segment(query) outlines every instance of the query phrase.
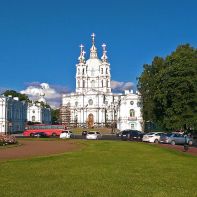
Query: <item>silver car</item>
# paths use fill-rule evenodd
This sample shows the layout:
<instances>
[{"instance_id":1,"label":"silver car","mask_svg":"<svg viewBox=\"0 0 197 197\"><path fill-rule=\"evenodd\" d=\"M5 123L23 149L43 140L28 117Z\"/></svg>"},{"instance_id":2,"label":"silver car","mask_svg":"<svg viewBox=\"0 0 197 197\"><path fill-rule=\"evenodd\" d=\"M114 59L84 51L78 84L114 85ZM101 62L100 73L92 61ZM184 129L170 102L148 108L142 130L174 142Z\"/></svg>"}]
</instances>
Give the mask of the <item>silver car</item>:
<instances>
[{"instance_id":1,"label":"silver car","mask_svg":"<svg viewBox=\"0 0 197 197\"><path fill-rule=\"evenodd\" d=\"M161 135L160 139L160 143L165 143L174 145L177 144L183 144L188 143L186 144L192 145L193 143L192 138L188 137L188 136L176 133L166 133L168 134Z\"/></svg>"}]
</instances>

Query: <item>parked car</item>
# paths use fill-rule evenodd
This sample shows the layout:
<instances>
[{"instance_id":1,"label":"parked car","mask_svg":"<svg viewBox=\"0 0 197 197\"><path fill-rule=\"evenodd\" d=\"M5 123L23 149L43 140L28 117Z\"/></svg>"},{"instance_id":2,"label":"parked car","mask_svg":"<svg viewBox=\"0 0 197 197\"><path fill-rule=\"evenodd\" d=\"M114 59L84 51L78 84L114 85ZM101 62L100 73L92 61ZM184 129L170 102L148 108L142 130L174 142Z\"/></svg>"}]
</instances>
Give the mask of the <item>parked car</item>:
<instances>
[{"instance_id":1,"label":"parked car","mask_svg":"<svg viewBox=\"0 0 197 197\"><path fill-rule=\"evenodd\" d=\"M103 136L99 133L101 132L95 131L91 131L87 133L86 138L87 139L99 139Z\"/></svg>"},{"instance_id":2,"label":"parked car","mask_svg":"<svg viewBox=\"0 0 197 197\"><path fill-rule=\"evenodd\" d=\"M137 130L124 130L123 132L122 130L121 139L124 140L131 140L138 141L142 141L143 135L143 133Z\"/></svg>"},{"instance_id":3,"label":"parked car","mask_svg":"<svg viewBox=\"0 0 197 197\"><path fill-rule=\"evenodd\" d=\"M60 138L63 139L73 138L73 134L72 131L68 130L66 130L62 131L62 133L60 134Z\"/></svg>"},{"instance_id":4,"label":"parked car","mask_svg":"<svg viewBox=\"0 0 197 197\"><path fill-rule=\"evenodd\" d=\"M150 132L148 133L143 135L142 141L145 142L155 143L159 143L160 139L160 136L164 134L163 132Z\"/></svg>"},{"instance_id":5,"label":"parked car","mask_svg":"<svg viewBox=\"0 0 197 197\"><path fill-rule=\"evenodd\" d=\"M42 138L46 137L50 137L44 132L37 132L33 134L33 137L44 137Z\"/></svg>"},{"instance_id":6,"label":"parked car","mask_svg":"<svg viewBox=\"0 0 197 197\"><path fill-rule=\"evenodd\" d=\"M160 139L160 143L165 143L174 145L177 144L183 144L188 143L186 144L192 145L193 143L192 138L188 137L190 136L180 134L178 133L168 133L166 134L161 136Z\"/></svg>"}]
</instances>

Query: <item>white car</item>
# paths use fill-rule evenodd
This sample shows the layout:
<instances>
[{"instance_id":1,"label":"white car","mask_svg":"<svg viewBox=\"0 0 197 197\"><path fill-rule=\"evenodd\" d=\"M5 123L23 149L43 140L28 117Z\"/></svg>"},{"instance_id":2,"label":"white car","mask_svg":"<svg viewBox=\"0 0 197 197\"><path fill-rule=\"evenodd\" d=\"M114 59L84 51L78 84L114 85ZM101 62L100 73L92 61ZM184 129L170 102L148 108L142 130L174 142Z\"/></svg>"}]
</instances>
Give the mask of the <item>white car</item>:
<instances>
[{"instance_id":1,"label":"white car","mask_svg":"<svg viewBox=\"0 0 197 197\"><path fill-rule=\"evenodd\" d=\"M87 133L86 138L87 139L96 139L94 140L99 139L103 136L99 133L101 132L95 131L91 131Z\"/></svg>"},{"instance_id":2,"label":"white car","mask_svg":"<svg viewBox=\"0 0 197 197\"><path fill-rule=\"evenodd\" d=\"M66 131L62 131L61 135L60 133L60 138L63 139L67 139L72 137L73 135L73 133L69 130L64 130Z\"/></svg>"},{"instance_id":3,"label":"white car","mask_svg":"<svg viewBox=\"0 0 197 197\"><path fill-rule=\"evenodd\" d=\"M152 132L145 134L142 139L143 142L158 143L159 143L160 139L160 136L164 134L163 132Z\"/></svg>"}]
</instances>

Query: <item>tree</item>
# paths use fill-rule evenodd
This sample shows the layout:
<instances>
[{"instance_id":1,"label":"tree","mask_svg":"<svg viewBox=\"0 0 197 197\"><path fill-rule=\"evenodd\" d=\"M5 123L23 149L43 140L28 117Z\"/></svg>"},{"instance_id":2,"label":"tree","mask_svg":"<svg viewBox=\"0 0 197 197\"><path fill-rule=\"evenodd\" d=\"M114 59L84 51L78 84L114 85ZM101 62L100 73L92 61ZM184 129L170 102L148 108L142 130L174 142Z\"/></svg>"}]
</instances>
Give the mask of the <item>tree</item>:
<instances>
[{"instance_id":1,"label":"tree","mask_svg":"<svg viewBox=\"0 0 197 197\"><path fill-rule=\"evenodd\" d=\"M52 124L59 124L59 119L60 109L51 109L51 112Z\"/></svg>"},{"instance_id":2,"label":"tree","mask_svg":"<svg viewBox=\"0 0 197 197\"><path fill-rule=\"evenodd\" d=\"M12 95L10 96L14 97L18 97L20 101L25 101L29 102L30 101L27 95L19 93L14 90L6 90L3 94L6 96Z\"/></svg>"},{"instance_id":3,"label":"tree","mask_svg":"<svg viewBox=\"0 0 197 197\"><path fill-rule=\"evenodd\" d=\"M169 129L192 128L197 127L197 49L193 48L188 45L180 45L172 54L168 56L164 59L156 57L153 61L151 65L145 65L144 70L142 74L139 79L138 84L139 90L142 95L144 108L143 111L143 116L145 121L153 121L164 128Z\"/></svg>"}]
</instances>

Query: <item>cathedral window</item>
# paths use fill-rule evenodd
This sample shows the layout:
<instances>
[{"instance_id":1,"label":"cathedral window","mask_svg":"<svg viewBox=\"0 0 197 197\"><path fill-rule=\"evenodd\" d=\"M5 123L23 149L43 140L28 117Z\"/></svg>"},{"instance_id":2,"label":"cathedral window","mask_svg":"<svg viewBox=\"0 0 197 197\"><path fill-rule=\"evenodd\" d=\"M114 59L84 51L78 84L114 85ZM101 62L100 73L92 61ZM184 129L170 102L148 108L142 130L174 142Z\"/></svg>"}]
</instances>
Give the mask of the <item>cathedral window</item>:
<instances>
[{"instance_id":1,"label":"cathedral window","mask_svg":"<svg viewBox=\"0 0 197 197\"><path fill-rule=\"evenodd\" d=\"M130 117L135 117L135 113L134 109L130 109Z\"/></svg>"},{"instance_id":2,"label":"cathedral window","mask_svg":"<svg viewBox=\"0 0 197 197\"><path fill-rule=\"evenodd\" d=\"M101 86L103 89L103 79L101 82Z\"/></svg>"},{"instance_id":3,"label":"cathedral window","mask_svg":"<svg viewBox=\"0 0 197 197\"><path fill-rule=\"evenodd\" d=\"M137 102L137 106L140 107L141 107L141 102Z\"/></svg>"},{"instance_id":4,"label":"cathedral window","mask_svg":"<svg viewBox=\"0 0 197 197\"><path fill-rule=\"evenodd\" d=\"M108 74L108 68L106 68L106 74Z\"/></svg>"},{"instance_id":5,"label":"cathedral window","mask_svg":"<svg viewBox=\"0 0 197 197\"><path fill-rule=\"evenodd\" d=\"M84 76L84 69L83 67L82 73Z\"/></svg>"},{"instance_id":6,"label":"cathedral window","mask_svg":"<svg viewBox=\"0 0 197 197\"><path fill-rule=\"evenodd\" d=\"M80 69L78 67L78 74L80 74Z\"/></svg>"},{"instance_id":7,"label":"cathedral window","mask_svg":"<svg viewBox=\"0 0 197 197\"><path fill-rule=\"evenodd\" d=\"M80 86L80 81L78 79L78 89Z\"/></svg>"},{"instance_id":8,"label":"cathedral window","mask_svg":"<svg viewBox=\"0 0 197 197\"><path fill-rule=\"evenodd\" d=\"M35 116L32 116L32 122L35 122Z\"/></svg>"},{"instance_id":9,"label":"cathedral window","mask_svg":"<svg viewBox=\"0 0 197 197\"><path fill-rule=\"evenodd\" d=\"M103 74L103 68L101 68L101 74Z\"/></svg>"},{"instance_id":10,"label":"cathedral window","mask_svg":"<svg viewBox=\"0 0 197 197\"><path fill-rule=\"evenodd\" d=\"M106 82L106 86L108 89L108 79Z\"/></svg>"},{"instance_id":11,"label":"cathedral window","mask_svg":"<svg viewBox=\"0 0 197 197\"><path fill-rule=\"evenodd\" d=\"M83 88L85 88L85 80L83 80Z\"/></svg>"},{"instance_id":12,"label":"cathedral window","mask_svg":"<svg viewBox=\"0 0 197 197\"><path fill-rule=\"evenodd\" d=\"M131 129L134 129L135 127L136 126L132 123L131 125Z\"/></svg>"},{"instance_id":13,"label":"cathedral window","mask_svg":"<svg viewBox=\"0 0 197 197\"><path fill-rule=\"evenodd\" d=\"M130 101L130 104L133 105L134 103L134 101Z\"/></svg>"},{"instance_id":14,"label":"cathedral window","mask_svg":"<svg viewBox=\"0 0 197 197\"><path fill-rule=\"evenodd\" d=\"M88 101L89 105L93 105L93 100L92 99L88 99L90 100Z\"/></svg>"}]
</instances>

